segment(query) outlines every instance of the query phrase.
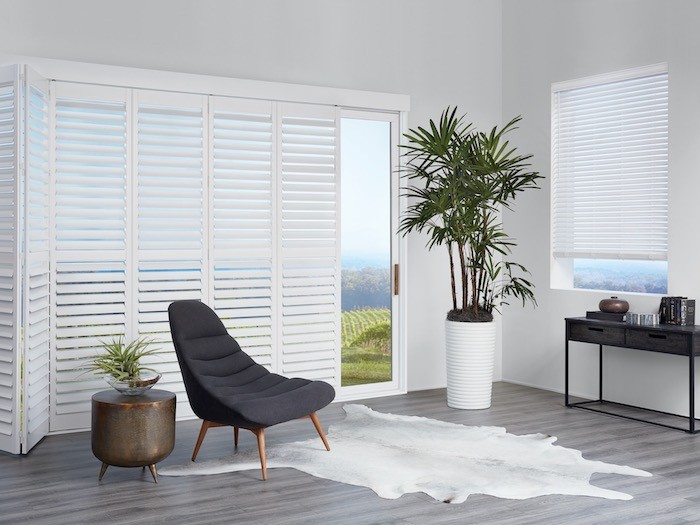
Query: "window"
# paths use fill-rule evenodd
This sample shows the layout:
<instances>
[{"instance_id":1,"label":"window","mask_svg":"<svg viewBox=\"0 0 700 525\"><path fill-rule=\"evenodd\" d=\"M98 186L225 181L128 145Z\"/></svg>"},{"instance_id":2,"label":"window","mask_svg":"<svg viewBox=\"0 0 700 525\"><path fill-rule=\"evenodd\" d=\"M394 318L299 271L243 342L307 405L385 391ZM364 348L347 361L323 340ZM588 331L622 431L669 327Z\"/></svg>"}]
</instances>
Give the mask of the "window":
<instances>
[{"instance_id":1,"label":"window","mask_svg":"<svg viewBox=\"0 0 700 525\"><path fill-rule=\"evenodd\" d=\"M656 293L667 293L668 179L668 75L666 65L660 65L557 84L552 87L552 240L553 263L552 282L553 287Z\"/></svg>"}]
</instances>

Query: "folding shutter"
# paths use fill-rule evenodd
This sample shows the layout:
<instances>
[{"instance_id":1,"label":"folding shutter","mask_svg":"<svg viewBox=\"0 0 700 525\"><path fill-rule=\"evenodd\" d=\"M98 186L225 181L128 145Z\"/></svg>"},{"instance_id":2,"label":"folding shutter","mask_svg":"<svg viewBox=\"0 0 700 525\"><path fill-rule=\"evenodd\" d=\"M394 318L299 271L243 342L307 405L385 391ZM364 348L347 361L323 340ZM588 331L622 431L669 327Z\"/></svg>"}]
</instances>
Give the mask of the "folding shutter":
<instances>
[{"instance_id":1,"label":"folding shutter","mask_svg":"<svg viewBox=\"0 0 700 525\"><path fill-rule=\"evenodd\" d=\"M26 67L24 93L25 128L24 143L24 196L25 200L24 213L23 330L24 356L23 379L23 400L24 418L22 451L26 453L49 432L50 406L50 308L50 266L49 209L49 139L50 135L49 116L49 82Z\"/></svg>"},{"instance_id":2,"label":"folding shutter","mask_svg":"<svg viewBox=\"0 0 700 525\"><path fill-rule=\"evenodd\" d=\"M191 414L170 334L167 309L172 301L186 299L203 300L208 289L207 268L205 193L206 157L204 153L204 113L206 98L202 96L170 93L140 91L136 93L138 113L136 127L137 181L135 201L137 205L136 260L137 334L155 340L160 351L145 361L162 374L161 386L176 393L178 397L178 416Z\"/></svg>"},{"instance_id":3,"label":"folding shutter","mask_svg":"<svg viewBox=\"0 0 700 525\"><path fill-rule=\"evenodd\" d=\"M273 357L273 299L275 283L274 279L273 234L273 189L272 166L273 140L272 103L265 101L251 101L217 97L212 97L210 107L212 114L210 135L212 139L211 156L211 198L209 207L212 214L211 242L213 274L211 282L213 306L227 328L246 352L258 362L269 368L276 366Z\"/></svg>"},{"instance_id":4,"label":"folding shutter","mask_svg":"<svg viewBox=\"0 0 700 525\"><path fill-rule=\"evenodd\" d=\"M54 247L52 303L55 326L53 337L55 348L51 431L89 427L91 394L106 387L102 378L78 369L87 358L98 353L101 342L127 333L127 286L129 269L127 255L127 89L55 82L55 178Z\"/></svg>"},{"instance_id":5,"label":"folding shutter","mask_svg":"<svg viewBox=\"0 0 700 525\"><path fill-rule=\"evenodd\" d=\"M584 81L581 87L553 88L552 165L553 173L552 215L554 255L563 257L645 259L666 260L668 231L668 73L656 71L617 80L592 83Z\"/></svg>"},{"instance_id":6,"label":"folding shutter","mask_svg":"<svg viewBox=\"0 0 700 525\"><path fill-rule=\"evenodd\" d=\"M278 149L281 153L277 161L279 181L278 197L281 214L277 222L279 234L281 285L278 289L278 299L281 310L277 327L281 338L281 373L290 376L323 379L340 388L340 258L338 122L336 109L331 107L295 104L278 104Z\"/></svg>"},{"instance_id":7,"label":"folding shutter","mask_svg":"<svg viewBox=\"0 0 700 525\"><path fill-rule=\"evenodd\" d=\"M16 454L20 452L20 357L18 349L20 345L20 318L18 279L20 266L19 255L19 197L20 193L19 150L19 117L20 113L19 80L19 66L0 67L0 450Z\"/></svg>"}]
</instances>

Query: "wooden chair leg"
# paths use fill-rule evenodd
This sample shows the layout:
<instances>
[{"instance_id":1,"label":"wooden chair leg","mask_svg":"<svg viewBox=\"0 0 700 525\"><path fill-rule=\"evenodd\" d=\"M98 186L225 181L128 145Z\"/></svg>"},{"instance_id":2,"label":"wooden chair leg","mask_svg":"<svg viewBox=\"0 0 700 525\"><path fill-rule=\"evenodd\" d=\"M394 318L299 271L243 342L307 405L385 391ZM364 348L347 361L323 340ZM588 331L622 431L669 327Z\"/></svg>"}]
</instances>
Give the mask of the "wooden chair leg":
<instances>
[{"instance_id":1,"label":"wooden chair leg","mask_svg":"<svg viewBox=\"0 0 700 525\"><path fill-rule=\"evenodd\" d=\"M235 426L234 427L234 447L236 448L238 447L239 431L239 427Z\"/></svg>"},{"instance_id":2,"label":"wooden chair leg","mask_svg":"<svg viewBox=\"0 0 700 525\"><path fill-rule=\"evenodd\" d=\"M313 423L316 429L324 444L327 451L330 451L330 447L325 435L322 427L315 412L311 414L310 413L309 417Z\"/></svg>"},{"instance_id":3,"label":"wooden chair leg","mask_svg":"<svg viewBox=\"0 0 700 525\"><path fill-rule=\"evenodd\" d=\"M192 459L193 463L195 461L199 450L208 429L211 425L209 421L203 420L196 444L193 452Z\"/></svg>"},{"instance_id":4,"label":"wooden chair leg","mask_svg":"<svg viewBox=\"0 0 700 525\"><path fill-rule=\"evenodd\" d=\"M266 462L265 447L264 428L257 429L252 429L252 432L256 435L257 439L260 458L262 470L262 476L263 480L267 480L267 473Z\"/></svg>"}]
</instances>

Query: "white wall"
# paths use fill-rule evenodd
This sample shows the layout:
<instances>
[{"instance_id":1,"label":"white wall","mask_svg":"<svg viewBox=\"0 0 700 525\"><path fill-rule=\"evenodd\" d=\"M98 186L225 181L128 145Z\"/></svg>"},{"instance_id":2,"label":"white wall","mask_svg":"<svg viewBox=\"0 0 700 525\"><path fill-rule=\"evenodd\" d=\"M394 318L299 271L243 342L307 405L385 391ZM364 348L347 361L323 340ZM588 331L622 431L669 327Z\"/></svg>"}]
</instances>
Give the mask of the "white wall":
<instances>
[{"instance_id":1,"label":"white wall","mask_svg":"<svg viewBox=\"0 0 700 525\"><path fill-rule=\"evenodd\" d=\"M697 54L700 44L697 22L700 18L700 3L691 1L625 0L503 0L503 119L519 114L524 116L518 142L523 149L535 155L535 168L547 177L542 190L523 197L515 213L506 217L506 230L519 240L518 256L533 274L540 306L536 310L511 307L503 314L503 379L563 392L564 370L564 317L585 315L586 310L597 309L598 301L607 294L599 292L551 290L549 286L550 182L550 90L551 83L666 61L669 66L669 205L669 294L700 298L700 279L697 274L700 249L697 234L700 181L697 165L697 154L700 149L700 62ZM610 349L606 355L606 395L608 399L687 414L687 359L632 350ZM572 343L572 391L592 397L597 390L597 346ZM649 312L658 309L658 296L619 294L630 301L632 311Z\"/></svg>"},{"instance_id":2,"label":"white wall","mask_svg":"<svg viewBox=\"0 0 700 525\"><path fill-rule=\"evenodd\" d=\"M122 0L118 2L96 2L92 0L32 0L4 1L0 29L0 53L242 78L406 94L411 96L410 126L426 123L428 118L436 118L445 106L458 104L476 124L486 127L499 123L501 104L501 2L492 0L307 0L270 0L263 2L244 0ZM411 238L408 244L408 323L408 386L410 390L438 387L445 385L443 320L450 303L447 258L441 253L426 253L423 239Z\"/></svg>"}]
</instances>

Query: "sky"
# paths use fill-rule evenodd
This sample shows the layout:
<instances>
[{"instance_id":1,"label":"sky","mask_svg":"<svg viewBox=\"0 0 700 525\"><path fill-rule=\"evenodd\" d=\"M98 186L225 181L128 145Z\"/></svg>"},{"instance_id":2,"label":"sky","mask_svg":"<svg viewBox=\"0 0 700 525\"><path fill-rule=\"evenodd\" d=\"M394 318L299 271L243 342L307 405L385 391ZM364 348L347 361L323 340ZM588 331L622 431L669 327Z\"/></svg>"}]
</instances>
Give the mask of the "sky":
<instances>
[{"instance_id":1,"label":"sky","mask_svg":"<svg viewBox=\"0 0 700 525\"><path fill-rule=\"evenodd\" d=\"M341 124L341 250L343 267L366 266L390 267L391 232L390 211L391 168L390 155L390 122L342 118Z\"/></svg>"}]
</instances>

